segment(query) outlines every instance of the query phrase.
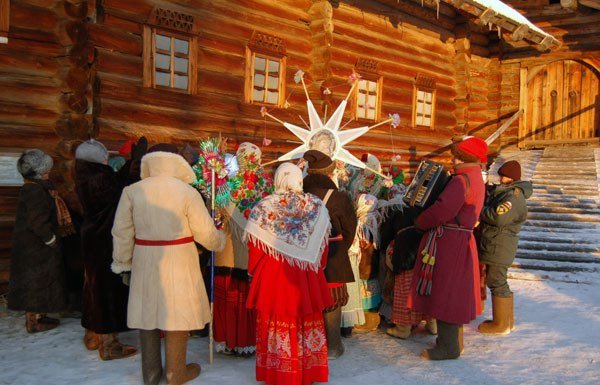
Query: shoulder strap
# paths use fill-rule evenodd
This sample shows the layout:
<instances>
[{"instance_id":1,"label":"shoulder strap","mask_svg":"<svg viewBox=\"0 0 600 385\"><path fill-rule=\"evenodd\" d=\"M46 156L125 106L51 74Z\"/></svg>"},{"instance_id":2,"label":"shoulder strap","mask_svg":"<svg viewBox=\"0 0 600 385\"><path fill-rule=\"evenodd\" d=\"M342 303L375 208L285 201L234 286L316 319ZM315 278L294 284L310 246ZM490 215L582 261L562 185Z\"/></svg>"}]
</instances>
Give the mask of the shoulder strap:
<instances>
[{"instance_id":1,"label":"shoulder strap","mask_svg":"<svg viewBox=\"0 0 600 385\"><path fill-rule=\"evenodd\" d=\"M330 197L334 190L333 189L329 189L323 199L323 203L326 205Z\"/></svg>"}]
</instances>

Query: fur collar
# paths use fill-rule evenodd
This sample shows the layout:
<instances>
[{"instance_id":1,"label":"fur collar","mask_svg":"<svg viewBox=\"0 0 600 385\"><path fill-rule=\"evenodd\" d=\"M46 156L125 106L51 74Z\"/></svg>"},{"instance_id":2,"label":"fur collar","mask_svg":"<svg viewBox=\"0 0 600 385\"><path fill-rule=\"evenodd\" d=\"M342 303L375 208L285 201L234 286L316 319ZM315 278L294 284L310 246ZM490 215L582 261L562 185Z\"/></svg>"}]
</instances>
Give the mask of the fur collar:
<instances>
[{"instance_id":1,"label":"fur collar","mask_svg":"<svg viewBox=\"0 0 600 385\"><path fill-rule=\"evenodd\" d=\"M179 179L188 184L194 182L196 179L195 173L191 167L182 156L173 153L157 151L149 153L144 156L141 162L141 179L159 176L169 176Z\"/></svg>"}]
</instances>

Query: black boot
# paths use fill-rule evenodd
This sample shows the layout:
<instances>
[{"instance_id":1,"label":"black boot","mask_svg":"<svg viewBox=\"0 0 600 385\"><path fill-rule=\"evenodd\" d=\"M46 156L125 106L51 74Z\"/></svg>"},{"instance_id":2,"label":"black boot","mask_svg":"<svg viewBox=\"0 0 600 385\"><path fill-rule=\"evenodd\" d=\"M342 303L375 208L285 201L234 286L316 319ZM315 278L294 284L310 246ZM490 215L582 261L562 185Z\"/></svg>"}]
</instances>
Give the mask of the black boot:
<instances>
[{"instance_id":1,"label":"black boot","mask_svg":"<svg viewBox=\"0 0 600 385\"><path fill-rule=\"evenodd\" d=\"M161 351L160 332L157 328L153 330L140 330L140 337L142 360L142 370L144 385L157 385L161 380L163 372L162 368Z\"/></svg>"},{"instance_id":2,"label":"black boot","mask_svg":"<svg viewBox=\"0 0 600 385\"><path fill-rule=\"evenodd\" d=\"M455 359L459 357L461 353L461 350L459 338L460 325L447 323L437 319L438 335L436 342L436 346L432 349L425 350L421 353L421 357L430 360L438 360Z\"/></svg>"},{"instance_id":3,"label":"black boot","mask_svg":"<svg viewBox=\"0 0 600 385\"><path fill-rule=\"evenodd\" d=\"M328 312L324 313L324 320L327 340L328 350L328 359L333 360L338 358L343 355L345 349L341 339L341 307L337 307L335 310Z\"/></svg>"}]
</instances>

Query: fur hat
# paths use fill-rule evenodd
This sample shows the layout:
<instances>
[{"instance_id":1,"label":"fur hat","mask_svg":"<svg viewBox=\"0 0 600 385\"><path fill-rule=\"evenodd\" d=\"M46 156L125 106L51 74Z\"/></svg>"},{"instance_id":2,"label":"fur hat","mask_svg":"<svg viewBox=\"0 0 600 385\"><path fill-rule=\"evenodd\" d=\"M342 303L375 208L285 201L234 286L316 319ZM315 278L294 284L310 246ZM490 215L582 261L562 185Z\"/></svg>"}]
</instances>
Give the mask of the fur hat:
<instances>
[{"instance_id":1,"label":"fur hat","mask_svg":"<svg viewBox=\"0 0 600 385\"><path fill-rule=\"evenodd\" d=\"M317 150L309 150L304 153L303 157L308 163L309 170L321 170L330 168L334 164L332 160L329 156L322 152Z\"/></svg>"},{"instance_id":2,"label":"fur hat","mask_svg":"<svg viewBox=\"0 0 600 385\"><path fill-rule=\"evenodd\" d=\"M90 140L84 142L77 147L75 154L75 159L91 162L91 163L108 164L109 155L108 151L104 145L100 142L91 138Z\"/></svg>"},{"instance_id":3,"label":"fur hat","mask_svg":"<svg viewBox=\"0 0 600 385\"><path fill-rule=\"evenodd\" d=\"M452 154L457 158L468 163L487 163L487 154L488 148L487 144L483 139L476 137L468 137L457 143L453 143L450 148Z\"/></svg>"},{"instance_id":4,"label":"fur hat","mask_svg":"<svg viewBox=\"0 0 600 385\"><path fill-rule=\"evenodd\" d=\"M521 167L518 161L512 160L505 162L498 170L498 175L503 176L510 178L514 181L519 181L521 178Z\"/></svg>"},{"instance_id":5,"label":"fur hat","mask_svg":"<svg viewBox=\"0 0 600 385\"><path fill-rule=\"evenodd\" d=\"M179 150L177 146L173 144L167 143L160 143L153 146L148 149L147 153L158 152L167 152L172 153L179 154Z\"/></svg>"},{"instance_id":6,"label":"fur hat","mask_svg":"<svg viewBox=\"0 0 600 385\"><path fill-rule=\"evenodd\" d=\"M17 171L26 179L41 179L41 177L52 169L53 165L53 160L49 155L38 149L33 149L29 150L25 150L17 161Z\"/></svg>"}]
</instances>

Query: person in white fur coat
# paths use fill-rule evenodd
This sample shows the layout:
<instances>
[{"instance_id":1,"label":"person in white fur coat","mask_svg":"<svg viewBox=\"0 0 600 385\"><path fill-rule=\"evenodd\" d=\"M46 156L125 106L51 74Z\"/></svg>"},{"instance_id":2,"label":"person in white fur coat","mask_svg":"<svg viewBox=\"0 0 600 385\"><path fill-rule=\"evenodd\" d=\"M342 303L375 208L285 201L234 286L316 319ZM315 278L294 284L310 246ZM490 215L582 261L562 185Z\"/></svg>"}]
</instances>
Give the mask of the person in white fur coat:
<instances>
[{"instance_id":1,"label":"person in white fur coat","mask_svg":"<svg viewBox=\"0 0 600 385\"><path fill-rule=\"evenodd\" d=\"M197 249L194 242L198 242L209 250L219 251L224 247L226 238L216 227L198 192L190 185L196 178L192 169L182 156L173 153L160 151L149 153L141 159L141 181L127 187L123 191L118 207L112 231L114 243L112 270L116 273L131 272L127 327L139 329L142 352L142 372L145 384L158 384L162 376L160 345L160 330L165 330L166 378L168 384L181 384L199 376L200 368L199 364L186 364L188 331L203 328L210 320L210 307L200 269Z\"/></svg>"}]
</instances>

